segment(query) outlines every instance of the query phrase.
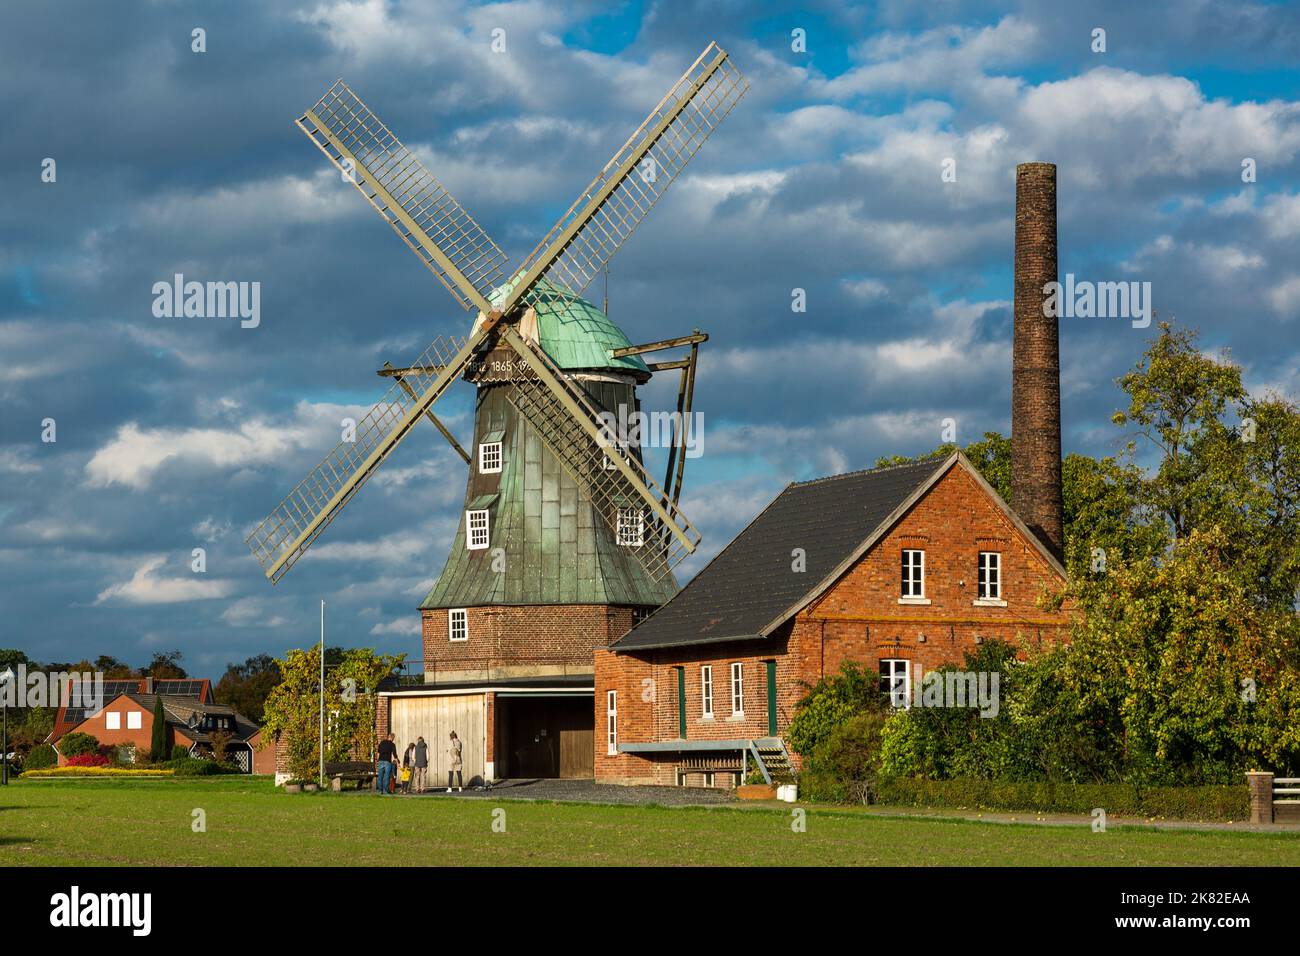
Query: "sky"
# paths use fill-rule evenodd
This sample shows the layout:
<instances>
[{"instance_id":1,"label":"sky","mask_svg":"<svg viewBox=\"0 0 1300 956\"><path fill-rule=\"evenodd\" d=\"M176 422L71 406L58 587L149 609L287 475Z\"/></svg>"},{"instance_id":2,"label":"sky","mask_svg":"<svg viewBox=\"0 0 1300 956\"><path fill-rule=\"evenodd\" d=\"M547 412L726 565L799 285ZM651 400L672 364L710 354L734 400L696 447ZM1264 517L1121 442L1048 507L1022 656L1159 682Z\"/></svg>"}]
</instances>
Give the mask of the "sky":
<instances>
[{"instance_id":1,"label":"sky","mask_svg":"<svg viewBox=\"0 0 1300 956\"><path fill-rule=\"evenodd\" d=\"M194 675L218 678L227 663L316 641L323 598L331 643L420 656L418 604L442 568L462 507L466 467L432 428L417 428L284 580L272 587L242 539L337 442L341 419L359 416L383 394L380 364L406 365L438 334L465 334L471 320L292 122L342 76L518 264L711 39L729 52L751 89L610 264L610 315L636 343L706 330L695 402L704 419L703 456L688 462L683 508L705 537L678 575L684 582L790 481L870 467L880 456L930 451L951 418L960 444L1009 427L1014 166L1027 160L1058 163L1060 271L1088 281L1149 282L1157 317L1199 329L1206 351L1230 350L1252 392L1300 395L1300 8L1261 2L1059 3L492 3L344 0L121 3L49 1L0 9L0 621L0 644L49 662L109 654L135 664L177 648ZM1061 319L1064 451L1116 454L1127 436L1109 421L1124 400L1114 380L1138 360L1152 332L1123 319ZM179 273L192 280L260 283L260 321L155 316L153 287ZM459 383L437 412L468 443L472 389ZM641 390L647 407L667 408L677 388L669 373ZM206 550L206 571L191 570L197 547Z\"/></svg>"}]
</instances>

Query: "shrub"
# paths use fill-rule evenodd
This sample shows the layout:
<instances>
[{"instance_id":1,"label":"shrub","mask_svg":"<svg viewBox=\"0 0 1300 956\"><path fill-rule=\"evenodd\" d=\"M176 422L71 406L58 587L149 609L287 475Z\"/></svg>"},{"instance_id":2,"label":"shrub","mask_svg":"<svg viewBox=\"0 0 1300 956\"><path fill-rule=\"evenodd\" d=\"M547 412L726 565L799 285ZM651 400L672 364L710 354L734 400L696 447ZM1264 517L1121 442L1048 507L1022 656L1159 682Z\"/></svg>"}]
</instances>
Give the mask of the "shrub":
<instances>
[{"instance_id":1,"label":"shrub","mask_svg":"<svg viewBox=\"0 0 1300 956\"><path fill-rule=\"evenodd\" d=\"M178 776L206 776L239 773L239 769L231 764L216 761L189 757L168 761L164 766Z\"/></svg>"},{"instance_id":2,"label":"shrub","mask_svg":"<svg viewBox=\"0 0 1300 956\"><path fill-rule=\"evenodd\" d=\"M59 742L59 751L66 758L98 753L100 745L98 740L92 735L80 732L73 732L62 737Z\"/></svg>"},{"instance_id":3,"label":"shrub","mask_svg":"<svg viewBox=\"0 0 1300 956\"><path fill-rule=\"evenodd\" d=\"M134 777L155 778L172 776L172 770L157 769L103 767L65 766L33 770L23 773L24 778L93 777Z\"/></svg>"},{"instance_id":4,"label":"shrub","mask_svg":"<svg viewBox=\"0 0 1300 956\"><path fill-rule=\"evenodd\" d=\"M1215 821L1249 819L1249 795L1247 786L1142 787L1123 783L1108 784L962 779L946 780L922 780L881 776L877 780L870 802L896 806L935 807L1000 811L1029 811L1089 815L1094 808L1103 808L1108 815Z\"/></svg>"},{"instance_id":5,"label":"shrub","mask_svg":"<svg viewBox=\"0 0 1300 956\"><path fill-rule=\"evenodd\" d=\"M107 756L97 753L84 753L73 756L67 758L66 765L73 767L106 767L110 765L110 761Z\"/></svg>"},{"instance_id":6,"label":"shrub","mask_svg":"<svg viewBox=\"0 0 1300 956\"><path fill-rule=\"evenodd\" d=\"M887 697L879 691L879 676L853 661L845 661L839 672L822 677L798 704L796 713L788 728L786 738L793 750L804 755L810 755L843 724L857 715L874 711L884 711Z\"/></svg>"},{"instance_id":7,"label":"shrub","mask_svg":"<svg viewBox=\"0 0 1300 956\"><path fill-rule=\"evenodd\" d=\"M23 763L24 772L49 768L57 765L58 754L50 744L40 744L32 749L27 755Z\"/></svg>"},{"instance_id":8,"label":"shrub","mask_svg":"<svg viewBox=\"0 0 1300 956\"><path fill-rule=\"evenodd\" d=\"M170 755L170 760L177 760L190 759L189 747L181 744L176 744L171 748ZM165 754L165 750L161 752Z\"/></svg>"}]
</instances>

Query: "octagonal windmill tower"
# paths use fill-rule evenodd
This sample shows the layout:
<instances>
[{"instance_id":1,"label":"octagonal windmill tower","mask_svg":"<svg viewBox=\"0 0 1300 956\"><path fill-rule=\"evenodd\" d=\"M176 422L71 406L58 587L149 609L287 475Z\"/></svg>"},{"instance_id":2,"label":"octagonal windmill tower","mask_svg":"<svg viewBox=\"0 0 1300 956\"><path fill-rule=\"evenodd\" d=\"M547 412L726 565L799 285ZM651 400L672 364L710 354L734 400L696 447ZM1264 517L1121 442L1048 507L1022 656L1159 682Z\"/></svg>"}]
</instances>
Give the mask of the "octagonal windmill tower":
<instances>
[{"instance_id":1,"label":"octagonal windmill tower","mask_svg":"<svg viewBox=\"0 0 1300 956\"><path fill-rule=\"evenodd\" d=\"M246 539L273 583L288 571L422 417L432 422L469 466L464 512L445 567L422 606L423 667L382 693L381 717L402 740L442 741L453 728L463 742L466 777L589 775L592 759L592 650L625 633L637 617L664 602L675 590L671 567L698 546L700 535L679 507L696 359L702 332L637 346L582 294L749 86L717 44L710 44L506 282L505 255L441 184L340 79L296 123L357 188L464 308L478 311L468 337L441 336L411 365L380 370L394 385L357 424L354 441L340 443ZM681 379L664 484L649 475L636 437L608 427L640 410L636 389L656 371L679 370ZM473 448L466 452L431 410L437 400L462 378L477 387ZM647 365L641 355L673 347L690 347L686 358ZM435 743L431 771L439 779L443 748Z\"/></svg>"}]
</instances>

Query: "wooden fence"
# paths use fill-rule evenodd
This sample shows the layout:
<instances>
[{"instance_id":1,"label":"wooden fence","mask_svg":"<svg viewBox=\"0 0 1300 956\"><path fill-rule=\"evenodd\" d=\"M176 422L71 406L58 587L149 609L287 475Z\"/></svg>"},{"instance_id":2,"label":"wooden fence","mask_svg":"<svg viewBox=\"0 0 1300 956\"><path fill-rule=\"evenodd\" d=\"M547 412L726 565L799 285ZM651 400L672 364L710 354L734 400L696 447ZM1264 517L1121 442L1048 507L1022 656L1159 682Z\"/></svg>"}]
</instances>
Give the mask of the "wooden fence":
<instances>
[{"instance_id":1,"label":"wooden fence","mask_svg":"<svg viewBox=\"0 0 1300 956\"><path fill-rule=\"evenodd\" d=\"M1300 777L1276 777L1271 772L1250 772L1246 774L1250 794L1251 823L1300 823Z\"/></svg>"}]
</instances>

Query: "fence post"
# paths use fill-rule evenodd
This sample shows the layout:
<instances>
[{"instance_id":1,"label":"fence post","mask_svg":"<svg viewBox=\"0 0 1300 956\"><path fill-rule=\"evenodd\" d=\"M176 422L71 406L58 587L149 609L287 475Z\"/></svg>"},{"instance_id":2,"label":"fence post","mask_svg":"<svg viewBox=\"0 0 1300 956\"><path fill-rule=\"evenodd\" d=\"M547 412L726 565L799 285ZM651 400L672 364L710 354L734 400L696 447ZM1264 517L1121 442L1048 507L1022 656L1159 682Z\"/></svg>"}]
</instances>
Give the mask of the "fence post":
<instances>
[{"instance_id":1,"label":"fence post","mask_svg":"<svg viewBox=\"0 0 1300 956\"><path fill-rule=\"evenodd\" d=\"M1274 823L1273 804L1273 782L1274 774L1270 772L1251 771L1246 773L1247 782L1250 794L1250 822L1254 824L1263 823L1270 824Z\"/></svg>"}]
</instances>

